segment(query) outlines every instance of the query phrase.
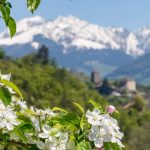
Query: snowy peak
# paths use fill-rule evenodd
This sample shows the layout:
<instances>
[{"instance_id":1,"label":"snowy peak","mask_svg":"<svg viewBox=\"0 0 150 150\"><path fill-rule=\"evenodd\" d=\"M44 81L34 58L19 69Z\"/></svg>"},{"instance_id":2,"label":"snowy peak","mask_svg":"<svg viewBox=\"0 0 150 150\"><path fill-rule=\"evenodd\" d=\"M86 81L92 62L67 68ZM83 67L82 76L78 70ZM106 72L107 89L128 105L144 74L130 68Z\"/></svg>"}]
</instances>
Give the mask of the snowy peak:
<instances>
[{"instance_id":1,"label":"snowy peak","mask_svg":"<svg viewBox=\"0 0 150 150\"><path fill-rule=\"evenodd\" d=\"M36 26L41 25L45 22L43 18L39 16L35 16L33 17L25 18L17 22L17 34L21 33L19 32L23 32L27 31ZM0 38L9 38L10 37L8 33L8 31L5 31L0 34Z\"/></svg>"},{"instance_id":2,"label":"snowy peak","mask_svg":"<svg viewBox=\"0 0 150 150\"><path fill-rule=\"evenodd\" d=\"M44 24L45 20L41 17L40 16L36 16L34 17L26 18L19 21L18 20L17 27L18 25L17 32L25 31L29 30L29 29L34 27L40 25Z\"/></svg>"},{"instance_id":3,"label":"snowy peak","mask_svg":"<svg viewBox=\"0 0 150 150\"><path fill-rule=\"evenodd\" d=\"M67 43L65 43L68 47L73 46L74 46L80 49L84 48L91 49L89 48L98 49L106 49L108 48L117 49L121 48L119 44L120 40L119 40L120 38L117 39L116 37L124 35L125 29L121 28L115 28L109 27L105 28L97 25L91 24L87 23L89 22L83 21L81 20L72 16L67 16L69 17L60 17L53 21L53 25L57 25L54 30L59 28L60 32L63 36L64 37L71 39L71 41L70 45L67 45ZM62 36L60 34L60 40Z\"/></svg>"},{"instance_id":4,"label":"snowy peak","mask_svg":"<svg viewBox=\"0 0 150 150\"><path fill-rule=\"evenodd\" d=\"M45 39L52 41L60 45L64 48L63 51L68 52L71 48L75 48L78 50L109 50L107 49L113 50L117 50L122 51L128 55L135 56L139 56L144 54L149 51L150 47L150 27L145 27L134 32L130 32L126 29L119 27L105 27L92 24L89 23L73 16L65 16L67 17L61 16L53 20L49 21L45 21L44 19L39 16L27 18L21 20L17 22L17 33L13 39L10 39L8 32L4 31L4 32L0 34L0 46L8 46L20 44L30 44L33 48L37 48L42 43L35 41L35 36L39 35Z\"/></svg>"}]
</instances>

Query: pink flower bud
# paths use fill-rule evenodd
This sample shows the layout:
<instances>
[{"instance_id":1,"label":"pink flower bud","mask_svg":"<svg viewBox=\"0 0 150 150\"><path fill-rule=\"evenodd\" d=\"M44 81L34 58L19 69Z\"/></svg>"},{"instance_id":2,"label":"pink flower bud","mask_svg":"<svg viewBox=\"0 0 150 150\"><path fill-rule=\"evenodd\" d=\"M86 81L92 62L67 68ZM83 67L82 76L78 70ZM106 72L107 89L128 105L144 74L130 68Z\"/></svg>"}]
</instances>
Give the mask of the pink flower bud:
<instances>
[{"instance_id":1,"label":"pink flower bud","mask_svg":"<svg viewBox=\"0 0 150 150\"><path fill-rule=\"evenodd\" d=\"M107 108L107 112L112 114L116 109L115 106L111 105L110 104Z\"/></svg>"}]
</instances>

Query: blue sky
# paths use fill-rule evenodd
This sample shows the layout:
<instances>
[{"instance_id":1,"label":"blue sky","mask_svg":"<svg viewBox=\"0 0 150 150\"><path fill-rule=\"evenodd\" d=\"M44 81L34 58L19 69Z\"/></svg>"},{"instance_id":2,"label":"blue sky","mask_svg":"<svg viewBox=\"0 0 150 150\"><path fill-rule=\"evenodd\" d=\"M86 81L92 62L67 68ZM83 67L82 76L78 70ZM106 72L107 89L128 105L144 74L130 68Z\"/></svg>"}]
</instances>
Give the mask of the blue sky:
<instances>
[{"instance_id":1,"label":"blue sky","mask_svg":"<svg viewBox=\"0 0 150 150\"><path fill-rule=\"evenodd\" d=\"M72 15L88 21L89 22L105 26L119 26L127 28L132 31L132 30L136 30L137 28L142 27L146 25L150 25L150 0L42 0L42 2L39 8L34 15L39 15L45 18L46 19L54 19L59 16L61 15L65 16L68 15ZM31 16L31 13L28 12L26 8L25 3L26 0L10 0L13 4L12 14L16 20L18 20L25 17ZM1 22L0 25L0 30L1 30L5 29Z\"/></svg>"}]
</instances>

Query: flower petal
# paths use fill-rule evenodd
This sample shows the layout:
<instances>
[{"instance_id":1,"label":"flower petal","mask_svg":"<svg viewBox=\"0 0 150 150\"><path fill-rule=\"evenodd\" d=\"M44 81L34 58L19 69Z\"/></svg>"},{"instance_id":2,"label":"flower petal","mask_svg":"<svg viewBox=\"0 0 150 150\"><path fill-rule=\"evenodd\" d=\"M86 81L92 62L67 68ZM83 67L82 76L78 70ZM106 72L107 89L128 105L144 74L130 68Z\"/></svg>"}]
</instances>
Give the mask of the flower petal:
<instances>
[{"instance_id":1,"label":"flower petal","mask_svg":"<svg viewBox=\"0 0 150 150\"><path fill-rule=\"evenodd\" d=\"M13 130L14 126L10 123L8 123L10 122L6 123L6 126L8 130Z\"/></svg>"},{"instance_id":2,"label":"flower petal","mask_svg":"<svg viewBox=\"0 0 150 150\"><path fill-rule=\"evenodd\" d=\"M95 141L94 140L96 136L96 134L92 132L90 132L88 137L89 137L90 142L91 141Z\"/></svg>"},{"instance_id":3,"label":"flower petal","mask_svg":"<svg viewBox=\"0 0 150 150\"><path fill-rule=\"evenodd\" d=\"M94 142L95 146L98 148L103 146L103 138L96 138Z\"/></svg>"},{"instance_id":4,"label":"flower petal","mask_svg":"<svg viewBox=\"0 0 150 150\"><path fill-rule=\"evenodd\" d=\"M95 115L99 115L100 114L100 110L95 108L92 113Z\"/></svg>"},{"instance_id":5,"label":"flower petal","mask_svg":"<svg viewBox=\"0 0 150 150\"><path fill-rule=\"evenodd\" d=\"M39 137L44 138L44 139L49 138L49 135L46 133L41 133L40 132Z\"/></svg>"},{"instance_id":6,"label":"flower petal","mask_svg":"<svg viewBox=\"0 0 150 150\"><path fill-rule=\"evenodd\" d=\"M91 111L87 110L86 117L89 118L93 118L94 117Z\"/></svg>"},{"instance_id":7,"label":"flower petal","mask_svg":"<svg viewBox=\"0 0 150 150\"><path fill-rule=\"evenodd\" d=\"M37 141L36 144L38 148L42 150L43 148L44 150L45 144L41 141Z\"/></svg>"}]
</instances>

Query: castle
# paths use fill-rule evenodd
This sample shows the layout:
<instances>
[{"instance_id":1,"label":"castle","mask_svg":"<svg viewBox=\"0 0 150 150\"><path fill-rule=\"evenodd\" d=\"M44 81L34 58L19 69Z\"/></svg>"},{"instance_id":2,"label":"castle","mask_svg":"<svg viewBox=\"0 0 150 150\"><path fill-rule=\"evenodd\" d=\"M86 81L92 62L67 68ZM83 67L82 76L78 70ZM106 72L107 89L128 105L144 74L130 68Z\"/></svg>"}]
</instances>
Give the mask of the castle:
<instances>
[{"instance_id":1,"label":"castle","mask_svg":"<svg viewBox=\"0 0 150 150\"><path fill-rule=\"evenodd\" d=\"M123 79L120 83L120 90L125 90L129 92L135 92L137 90L136 87L136 83L133 79L129 78L125 78L127 79Z\"/></svg>"},{"instance_id":2,"label":"castle","mask_svg":"<svg viewBox=\"0 0 150 150\"><path fill-rule=\"evenodd\" d=\"M101 83L100 74L98 71L94 70L93 71L91 74L91 79L92 83L94 83L96 88L100 87Z\"/></svg>"},{"instance_id":3,"label":"castle","mask_svg":"<svg viewBox=\"0 0 150 150\"><path fill-rule=\"evenodd\" d=\"M94 70L91 74L91 79L92 83L94 83L96 89L98 89L98 90L101 94L112 95L117 96L115 95L119 96L123 95L121 94L126 92L129 93L133 93L137 91L136 85L136 81L131 78L126 78L119 81L118 80L119 84L116 86L112 85L114 84L109 84L108 80L104 80L102 81L100 77L100 73L98 71Z\"/></svg>"}]
</instances>

